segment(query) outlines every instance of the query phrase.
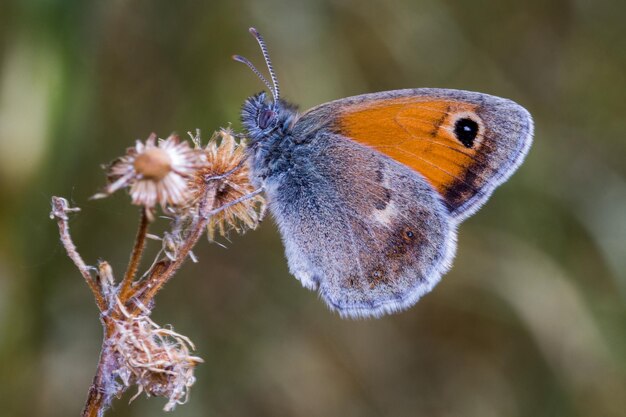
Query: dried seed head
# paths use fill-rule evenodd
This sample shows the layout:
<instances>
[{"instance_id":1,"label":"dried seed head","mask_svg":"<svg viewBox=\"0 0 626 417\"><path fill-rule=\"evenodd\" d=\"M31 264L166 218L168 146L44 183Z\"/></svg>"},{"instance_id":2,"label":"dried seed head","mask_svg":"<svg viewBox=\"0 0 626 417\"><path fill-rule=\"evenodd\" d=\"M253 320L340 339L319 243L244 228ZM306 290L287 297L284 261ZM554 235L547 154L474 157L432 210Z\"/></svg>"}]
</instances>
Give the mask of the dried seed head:
<instances>
[{"instance_id":1,"label":"dried seed head","mask_svg":"<svg viewBox=\"0 0 626 417\"><path fill-rule=\"evenodd\" d=\"M178 136L170 135L167 139L158 141L154 132L145 142L137 141L135 147L127 149L127 153L115 161L109 166L107 174L109 183L103 192L93 197L98 198L105 197L122 188L129 187L133 204L153 208L158 203L163 207L183 205L189 201L190 196L187 179L194 174L196 170L205 163L202 153L190 147L188 142L179 140Z\"/></svg>"},{"instance_id":2,"label":"dried seed head","mask_svg":"<svg viewBox=\"0 0 626 417\"><path fill-rule=\"evenodd\" d=\"M214 208L220 208L256 190L249 181L249 169L246 163L247 154L243 143L238 143L230 130L225 129L215 133L205 148L199 148L199 142L196 136L196 149L202 149L207 162L205 166L197 170L190 180L190 187L196 201L204 195L207 185L212 181L219 181L214 204ZM264 216L265 210L265 200L260 194L231 206L211 217L207 225L207 234L210 240L214 240L216 233L226 237L229 230L234 230L238 233L242 233L249 229L255 229Z\"/></svg>"},{"instance_id":3,"label":"dried seed head","mask_svg":"<svg viewBox=\"0 0 626 417\"><path fill-rule=\"evenodd\" d=\"M131 316L126 314L119 320L114 320L115 331L109 340L110 346L118 356L117 367L113 374L127 387L136 384L138 388L138 392L133 399L142 392L151 395L164 397L169 400L163 409L170 412L177 404L182 404L187 401L190 387L195 383L194 371L197 364L203 362L201 358L191 355L189 351L195 349L191 341L187 338L169 329L163 328L154 323L147 315Z\"/></svg>"},{"instance_id":4,"label":"dried seed head","mask_svg":"<svg viewBox=\"0 0 626 417\"><path fill-rule=\"evenodd\" d=\"M133 163L133 168L139 175L148 180L159 181L163 180L172 170L172 160L165 149L155 148L147 149L136 157Z\"/></svg>"}]
</instances>

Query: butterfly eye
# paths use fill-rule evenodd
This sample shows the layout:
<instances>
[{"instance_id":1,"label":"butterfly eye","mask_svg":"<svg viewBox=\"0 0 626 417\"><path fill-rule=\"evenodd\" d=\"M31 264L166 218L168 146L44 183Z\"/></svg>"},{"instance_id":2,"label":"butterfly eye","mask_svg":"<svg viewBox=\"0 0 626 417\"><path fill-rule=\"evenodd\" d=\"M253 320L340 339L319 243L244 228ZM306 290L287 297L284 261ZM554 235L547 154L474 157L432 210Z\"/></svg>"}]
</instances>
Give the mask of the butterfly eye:
<instances>
[{"instance_id":1,"label":"butterfly eye","mask_svg":"<svg viewBox=\"0 0 626 417\"><path fill-rule=\"evenodd\" d=\"M475 138L478 135L479 127L477 122L469 118L465 117L460 119L456 121L454 128L454 133L456 137L465 147L470 148L473 146Z\"/></svg>"},{"instance_id":2,"label":"butterfly eye","mask_svg":"<svg viewBox=\"0 0 626 417\"><path fill-rule=\"evenodd\" d=\"M266 129L270 124L276 115L275 111L269 110L263 110L259 116L258 123L259 128L264 129Z\"/></svg>"}]
</instances>

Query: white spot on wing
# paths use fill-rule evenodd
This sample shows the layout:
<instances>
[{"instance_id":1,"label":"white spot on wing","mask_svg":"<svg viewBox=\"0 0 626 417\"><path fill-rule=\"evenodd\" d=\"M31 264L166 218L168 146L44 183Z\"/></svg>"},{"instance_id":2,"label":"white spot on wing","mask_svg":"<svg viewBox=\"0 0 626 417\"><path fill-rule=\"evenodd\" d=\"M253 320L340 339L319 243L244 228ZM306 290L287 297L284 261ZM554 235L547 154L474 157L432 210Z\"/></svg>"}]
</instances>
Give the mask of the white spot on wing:
<instances>
[{"instance_id":1,"label":"white spot on wing","mask_svg":"<svg viewBox=\"0 0 626 417\"><path fill-rule=\"evenodd\" d=\"M374 220L382 224L387 225L396 217L397 210L395 205L393 201L390 201L387 205L383 210L374 210L373 214Z\"/></svg>"}]
</instances>

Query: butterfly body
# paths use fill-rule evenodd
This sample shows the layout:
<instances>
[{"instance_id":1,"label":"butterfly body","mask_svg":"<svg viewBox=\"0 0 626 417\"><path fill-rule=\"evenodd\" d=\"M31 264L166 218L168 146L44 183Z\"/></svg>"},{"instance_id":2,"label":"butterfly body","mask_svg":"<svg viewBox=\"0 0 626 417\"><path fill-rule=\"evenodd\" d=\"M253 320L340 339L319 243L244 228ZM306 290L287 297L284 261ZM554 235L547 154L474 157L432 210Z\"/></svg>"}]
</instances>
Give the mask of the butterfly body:
<instances>
[{"instance_id":1,"label":"butterfly body","mask_svg":"<svg viewBox=\"0 0 626 417\"><path fill-rule=\"evenodd\" d=\"M294 107L279 99L276 85L271 100L263 92L246 100L242 110L242 123L250 141L249 148L251 180L266 192L270 210L280 230L290 271L306 288L317 290L328 306L344 317L376 317L406 309L433 288L450 266L456 249L456 230L459 223L477 210L489 197L495 188L507 179L521 163L531 144L532 120L526 110L512 101L480 93L442 89L408 89L361 95L325 103L300 115Z\"/></svg>"}]
</instances>

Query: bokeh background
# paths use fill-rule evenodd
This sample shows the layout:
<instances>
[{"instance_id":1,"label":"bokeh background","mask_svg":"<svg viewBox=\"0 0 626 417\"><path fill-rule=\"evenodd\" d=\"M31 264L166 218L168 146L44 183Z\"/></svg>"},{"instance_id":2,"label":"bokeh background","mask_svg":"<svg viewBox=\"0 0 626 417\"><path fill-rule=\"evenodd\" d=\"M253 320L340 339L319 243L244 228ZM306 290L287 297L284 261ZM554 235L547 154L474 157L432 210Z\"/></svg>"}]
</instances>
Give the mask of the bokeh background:
<instances>
[{"instance_id":1,"label":"bokeh background","mask_svg":"<svg viewBox=\"0 0 626 417\"><path fill-rule=\"evenodd\" d=\"M159 296L153 319L193 338L205 363L199 367L190 402L176 409L172 416L626 416L626 35L624 1L391 0L387 1L333 0L310 2L291 0L165 1L4 0L0 4L0 416L78 416L100 352L101 329L90 292L58 243L56 225L48 219L50 195L64 195L84 210L70 223L79 248L89 264L105 257L119 274L123 271L136 229L137 211L124 193L100 202L87 199L105 183L100 165L121 154L135 139L201 128L206 134L230 123L237 130L240 102L263 87L248 69L229 58L239 52L262 66L260 53L246 28L258 26L269 44L285 97L305 108L333 99L373 91L424 86L468 89L509 97L528 108L536 120L536 139L525 164L460 231L458 255L453 269L432 292L407 312L373 321L342 321L288 274L279 235L270 218L256 231L223 242L226 248L202 242L196 249L200 264L188 264ZM129 406L129 395L114 403L110 416L162 415L163 400L140 398Z\"/></svg>"}]
</instances>

